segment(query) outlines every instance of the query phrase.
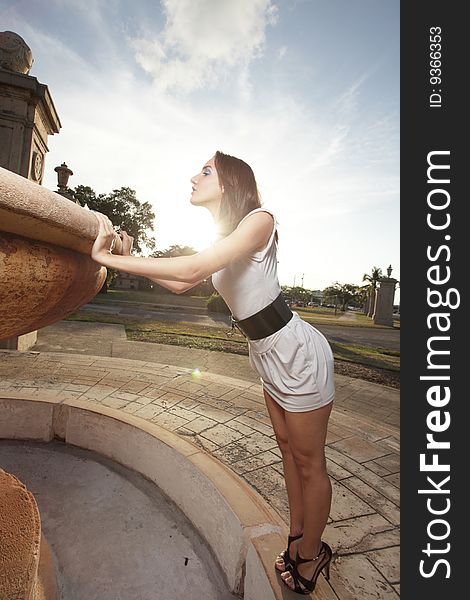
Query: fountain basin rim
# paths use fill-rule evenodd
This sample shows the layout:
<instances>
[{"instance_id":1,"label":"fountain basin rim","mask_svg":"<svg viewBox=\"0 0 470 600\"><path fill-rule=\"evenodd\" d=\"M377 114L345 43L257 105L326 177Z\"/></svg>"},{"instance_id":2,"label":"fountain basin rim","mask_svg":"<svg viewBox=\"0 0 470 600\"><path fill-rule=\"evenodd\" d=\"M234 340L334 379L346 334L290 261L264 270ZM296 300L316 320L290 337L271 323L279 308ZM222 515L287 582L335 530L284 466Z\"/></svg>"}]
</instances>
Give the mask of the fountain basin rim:
<instances>
[{"instance_id":1,"label":"fountain basin rim","mask_svg":"<svg viewBox=\"0 0 470 600\"><path fill-rule=\"evenodd\" d=\"M271 600L283 598L281 584L274 573L272 552L283 547L287 533L286 525L279 516L252 487L228 467L199 447L158 425L119 410L67 396L67 392L45 390L29 392L25 391L0 391L0 411L5 417L0 424L0 438L48 441L57 438L67 443L102 454L140 473L155 483L186 515L207 541L218 558L230 589L236 593L244 588L244 598L248 600L262 597Z\"/></svg>"},{"instance_id":2,"label":"fountain basin rim","mask_svg":"<svg viewBox=\"0 0 470 600\"><path fill-rule=\"evenodd\" d=\"M78 205L74 202L46 188L4 168L0 167L0 230L38 241L46 242L72 250L89 255L94 241L98 232L98 222L92 212Z\"/></svg>"}]
</instances>

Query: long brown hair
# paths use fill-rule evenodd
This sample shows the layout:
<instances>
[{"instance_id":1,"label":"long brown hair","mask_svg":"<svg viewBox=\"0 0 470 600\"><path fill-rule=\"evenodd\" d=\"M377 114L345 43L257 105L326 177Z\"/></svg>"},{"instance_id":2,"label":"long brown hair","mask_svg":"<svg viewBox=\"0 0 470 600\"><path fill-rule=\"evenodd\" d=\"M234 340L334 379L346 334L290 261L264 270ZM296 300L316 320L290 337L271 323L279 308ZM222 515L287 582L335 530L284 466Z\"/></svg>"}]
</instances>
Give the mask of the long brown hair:
<instances>
[{"instance_id":1,"label":"long brown hair","mask_svg":"<svg viewBox=\"0 0 470 600\"><path fill-rule=\"evenodd\" d=\"M215 155L215 166L218 174L220 186L224 189L217 220L218 230L220 237L225 237L235 230L238 224L244 216L256 208L261 207L261 202L254 174L250 166L242 160L224 153L217 151Z\"/></svg>"}]
</instances>

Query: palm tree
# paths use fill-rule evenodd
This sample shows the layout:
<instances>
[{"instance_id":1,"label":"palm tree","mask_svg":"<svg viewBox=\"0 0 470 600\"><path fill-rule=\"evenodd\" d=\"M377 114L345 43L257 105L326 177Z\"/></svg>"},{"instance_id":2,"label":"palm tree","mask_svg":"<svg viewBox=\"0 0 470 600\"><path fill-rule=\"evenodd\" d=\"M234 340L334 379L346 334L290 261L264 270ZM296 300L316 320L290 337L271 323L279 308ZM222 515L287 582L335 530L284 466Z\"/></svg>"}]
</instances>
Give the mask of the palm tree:
<instances>
[{"instance_id":1,"label":"palm tree","mask_svg":"<svg viewBox=\"0 0 470 600\"><path fill-rule=\"evenodd\" d=\"M365 273L363 276L363 281L369 282L369 291L367 316L372 317L374 312L375 298L376 294L377 284L379 280L382 276L382 269L373 265L372 269L372 273L370 274Z\"/></svg>"},{"instance_id":2,"label":"palm tree","mask_svg":"<svg viewBox=\"0 0 470 600\"><path fill-rule=\"evenodd\" d=\"M369 291L369 286L367 285L362 285L364 286L359 286L357 291L356 300L358 304L362 305L364 314L365 313L366 315L368 311Z\"/></svg>"}]
</instances>

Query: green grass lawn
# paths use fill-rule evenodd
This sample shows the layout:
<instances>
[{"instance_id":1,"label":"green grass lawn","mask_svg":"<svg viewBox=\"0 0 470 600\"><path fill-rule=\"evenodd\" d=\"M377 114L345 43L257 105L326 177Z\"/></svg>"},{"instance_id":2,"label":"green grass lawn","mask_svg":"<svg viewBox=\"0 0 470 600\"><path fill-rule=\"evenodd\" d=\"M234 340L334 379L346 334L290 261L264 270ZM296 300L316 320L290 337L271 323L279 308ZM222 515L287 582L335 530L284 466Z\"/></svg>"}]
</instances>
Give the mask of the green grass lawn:
<instances>
[{"instance_id":1,"label":"green grass lawn","mask_svg":"<svg viewBox=\"0 0 470 600\"><path fill-rule=\"evenodd\" d=\"M160 321L152 319L143 319L136 321L135 317L129 316L104 314L88 311L77 311L65 320L124 324L128 340L177 345L186 347L220 351L244 355L248 355L248 347L247 342L243 335L236 330L233 336L227 336L228 326L207 326L196 323ZM331 346L336 359L394 371L400 371L400 353L376 348L332 342Z\"/></svg>"},{"instance_id":2,"label":"green grass lawn","mask_svg":"<svg viewBox=\"0 0 470 600\"><path fill-rule=\"evenodd\" d=\"M334 308L318 307L291 307L296 312L305 320L313 325L319 324L361 327L366 327L380 329L390 329L390 327L374 324L371 318L360 312L350 312L346 314L338 310L335 316ZM400 329L400 321L394 321L394 328Z\"/></svg>"},{"instance_id":3,"label":"green grass lawn","mask_svg":"<svg viewBox=\"0 0 470 600\"><path fill-rule=\"evenodd\" d=\"M102 304L120 302L132 302L152 304L165 304L177 306L193 306L206 308L208 297L196 296L179 295L168 293L157 293L150 291L118 290L111 289L105 294L97 294L90 302L94 304ZM317 307L297 307L293 306L292 309L296 312L305 320L313 325L322 324L389 329L389 327L374 324L371 318L359 312L351 312L346 315L339 310L335 313L335 308ZM394 328L400 328L400 321L394 321Z\"/></svg>"},{"instance_id":4,"label":"green grass lawn","mask_svg":"<svg viewBox=\"0 0 470 600\"><path fill-rule=\"evenodd\" d=\"M331 342L330 343L335 359L339 360L343 360L360 364L398 372L400 371L400 351L385 350L380 348L373 348L357 345L349 345L341 343Z\"/></svg>"},{"instance_id":5,"label":"green grass lawn","mask_svg":"<svg viewBox=\"0 0 470 600\"><path fill-rule=\"evenodd\" d=\"M205 307L207 302L207 298L200 296L179 295L170 293L158 293L150 291L120 290L109 289L107 293L99 293L89 302L95 304L102 304L120 302L132 302L152 304L165 304L185 306L196 306Z\"/></svg>"}]
</instances>

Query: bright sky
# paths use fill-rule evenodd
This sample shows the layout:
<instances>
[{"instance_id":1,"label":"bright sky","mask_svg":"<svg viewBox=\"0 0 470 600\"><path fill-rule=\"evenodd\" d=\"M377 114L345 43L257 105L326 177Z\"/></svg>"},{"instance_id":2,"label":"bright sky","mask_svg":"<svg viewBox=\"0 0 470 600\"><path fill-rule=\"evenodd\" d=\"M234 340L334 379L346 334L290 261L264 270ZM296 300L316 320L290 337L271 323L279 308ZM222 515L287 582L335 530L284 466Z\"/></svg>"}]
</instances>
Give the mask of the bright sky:
<instances>
[{"instance_id":1,"label":"bright sky","mask_svg":"<svg viewBox=\"0 0 470 600\"><path fill-rule=\"evenodd\" d=\"M156 216L155 233L159 250L173 244L190 245L199 251L213 240L212 218L207 210L190 205L190 179L218 149L246 160L253 167L263 201L277 216L280 237L279 274L281 284L320 289L338 282L361 284L363 274L376 265L385 270L392 263L394 277L399 278L399 0L140 0L133 2L122 0L0 0L0 28L18 32L32 49L35 62L30 74L48 85L62 124L61 134L50 137L44 185L55 190L57 183L54 167L64 162L75 172L68 185L89 185L99 193L126 186L136 189L138 200L152 203Z\"/></svg>"}]
</instances>

